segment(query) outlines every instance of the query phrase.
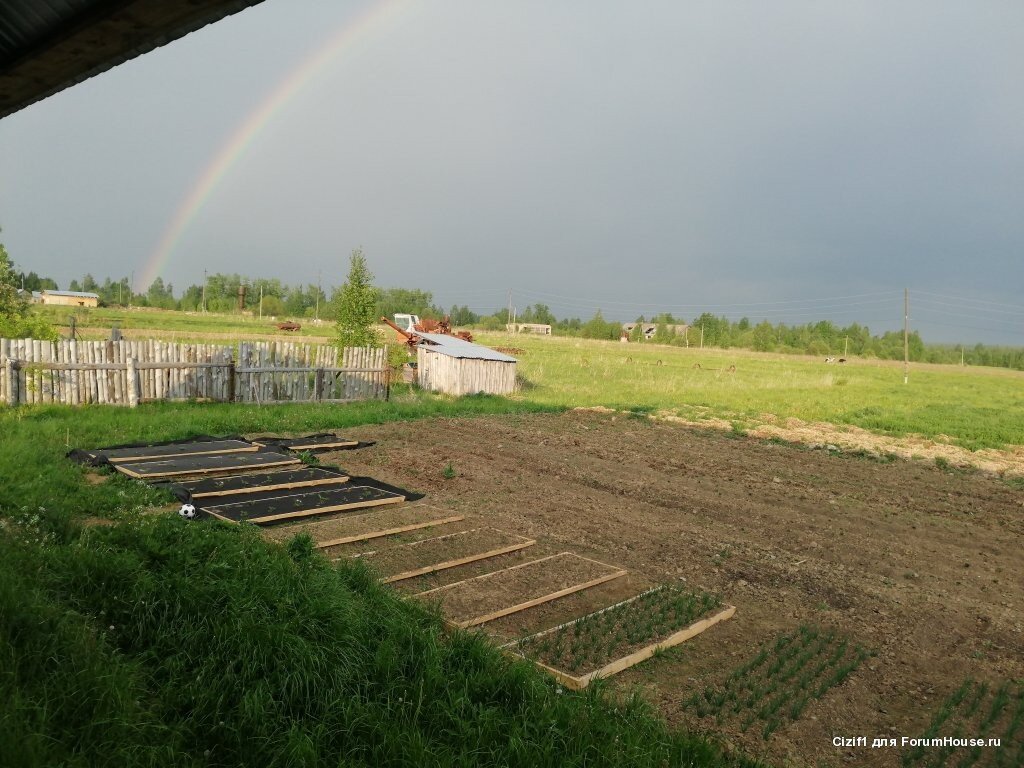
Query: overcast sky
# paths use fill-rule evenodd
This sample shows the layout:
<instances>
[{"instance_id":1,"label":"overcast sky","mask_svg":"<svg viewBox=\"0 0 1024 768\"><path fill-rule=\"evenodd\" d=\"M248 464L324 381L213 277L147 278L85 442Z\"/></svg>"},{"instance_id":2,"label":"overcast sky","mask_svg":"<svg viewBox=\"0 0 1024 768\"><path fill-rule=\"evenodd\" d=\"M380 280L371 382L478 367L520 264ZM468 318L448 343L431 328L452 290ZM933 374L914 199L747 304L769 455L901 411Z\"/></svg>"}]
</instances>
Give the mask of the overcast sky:
<instances>
[{"instance_id":1,"label":"overcast sky","mask_svg":"<svg viewBox=\"0 0 1024 768\"><path fill-rule=\"evenodd\" d=\"M912 324L930 341L1024 343L1024 2L594 2L512 1L353 2L269 0L0 121L0 236L19 267L67 282L88 272L100 279L134 273L138 291L149 264L166 252L160 275L180 289L203 280L203 269L315 283L321 271L325 286L343 282L351 249L362 245L378 285L427 288L445 307L457 302L487 312L506 304L546 303L558 314L628 320L666 310L690 319L704 310L777 322L860 321L877 331L902 328L903 287L910 287ZM182 213L205 179L205 198L182 222Z\"/></svg>"}]
</instances>

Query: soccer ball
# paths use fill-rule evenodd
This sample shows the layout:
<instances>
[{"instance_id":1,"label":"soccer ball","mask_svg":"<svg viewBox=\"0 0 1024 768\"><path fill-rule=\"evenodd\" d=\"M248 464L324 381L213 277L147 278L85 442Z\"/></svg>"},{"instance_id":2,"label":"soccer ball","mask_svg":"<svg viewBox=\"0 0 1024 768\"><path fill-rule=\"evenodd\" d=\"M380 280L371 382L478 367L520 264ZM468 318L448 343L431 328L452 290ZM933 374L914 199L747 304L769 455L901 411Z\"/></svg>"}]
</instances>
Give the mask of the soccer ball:
<instances>
[{"instance_id":1,"label":"soccer ball","mask_svg":"<svg viewBox=\"0 0 1024 768\"><path fill-rule=\"evenodd\" d=\"M191 519L195 518L196 512L195 506L189 503L184 503L181 507L179 511L180 516L186 519Z\"/></svg>"}]
</instances>

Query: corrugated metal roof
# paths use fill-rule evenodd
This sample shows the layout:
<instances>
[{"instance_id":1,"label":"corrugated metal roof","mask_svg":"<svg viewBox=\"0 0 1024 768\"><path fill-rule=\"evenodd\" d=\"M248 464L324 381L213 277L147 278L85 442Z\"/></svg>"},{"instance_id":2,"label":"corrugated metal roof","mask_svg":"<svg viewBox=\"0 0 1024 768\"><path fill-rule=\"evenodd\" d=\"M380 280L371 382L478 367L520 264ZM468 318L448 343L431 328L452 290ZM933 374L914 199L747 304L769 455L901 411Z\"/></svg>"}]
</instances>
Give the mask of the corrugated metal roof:
<instances>
[{"instance_id":1,"label":"corrugated metal roof","mask_svg":"<svg viewBox=\"0 0 1024 768\"><path fill-rule=\"evenodd\" d=\"M416 335L431 343L419 345L431 351L457 358L489 360L504 362L517 362L516 358L510 356L481 345L466 341L457 337L441 334L424 333L416 331Z\"/></svg>"},{"instance_id":2,"label":"corrugated metal roof","mask_svg":"<svg viewBox=\"0 0 1024 768\"><path fill-rule=\"evenodd\" d=\"M54 290L44 290L41 294L52 296L60 296L80 298L92 298L99 299L99 295L95 293L89 292L64 291Z\"/></svg>"}]
</instances>

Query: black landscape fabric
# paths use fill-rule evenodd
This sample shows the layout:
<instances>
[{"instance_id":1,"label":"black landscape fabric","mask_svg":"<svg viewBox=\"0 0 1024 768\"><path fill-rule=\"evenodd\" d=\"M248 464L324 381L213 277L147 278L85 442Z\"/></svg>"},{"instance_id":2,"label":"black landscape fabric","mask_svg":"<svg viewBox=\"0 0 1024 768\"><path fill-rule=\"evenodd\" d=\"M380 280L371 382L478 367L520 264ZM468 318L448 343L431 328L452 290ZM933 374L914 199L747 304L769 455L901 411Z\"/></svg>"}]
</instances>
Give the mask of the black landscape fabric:
<instances>
[{"instance_id":1,"label":"black landscape fabric","mask_svg":"<svg viewBox=\"0 0 1024 768\"><path fill-rule=\"evenodd\" d=\"M189 475L220 474L262 469L284 465L298 465L299 461L293 456L267 451L255 452L200 455L114 465L117 470L129 476L144 480L157 479L166 479L176 475L183 476Z\"/></svg>"},{"instance_id":2,"label":"black landscape fabric","mask_svg":"<svg viewBox=\"0 0 1024 768\"><path fill-rule=\"evenodd\" d=\"M337 511L356 510L387 504L400 503L406 500L400 495L365 486L346 486L312 492L287 495L276 494L264 499L253 499L249 497L233 503L222 502L218 505L207 504L200 507L208 514L233 522L250 521L256 523L266 520L287 519Z\"/></svg>"},{"instance_id":3,"label":"black landscape fabric","mask_svg":"<svg viewBox=\"0 0 1024 768\"><path fill-rule=\"evenodd\" d=\"M184 445L207 442L234 441L249 442L243 436L235 434L224 436L199 435L184 439L166 441L125 443L91 450L73 449L67 453L66 457L78 463L94 466L102 466L110 463L107 457L108 452L131 448L154 448L168 446Z\"/></svg>"},{"instance_id":4,"label":"black landscape fabric","mask_svg":"<svg viewBox=\"0 0 1024 768\"><path fill-rule=\"evenodd\" d=\"M259 501L284 495L297 494L302 494L305 489L257 491L242 493L226 493L222 495L195 498L181 495L175 488L178 483L173 483L167 486L170 491L183 502L190 502L198 509L219 505L249 501ZM321 490L340 489L352 487L362 487L374 489L384 493L402 496L408 501L418 501L426 498L424 494L412 492L408 490L382 482L372 477L350 477L346 485L338 486L329 486ZM314 487L305 490L312 493L321 489Z\"/></svg>"},{"instance_id":5,"label":"black landscape fabric","mask_svg":"<svg viewBox=\"0 0 1024 768\"><path fill-rule=\"evenodd\" d=\"M336 450L350 450L373 446L374 442L363 442L332 433L319 433L301 437L291 438L275 437L271 436L254 438L254 442L259 443L275 450L306 451L313 453Z\"/></svg>"},{"instance_id":6,"label":"black landscape fabric","mask_svg":"<svg viewBox=\"0 0 1024 768\"><path fill-rule=\"evenodd\" d=\"M257 493L265 488L282 490L347 482L349 476L343 470L320 467L305 467L297 469L287 469L249 474L223 476L191 480L174 481L167 484L167 489L184 503L198 494L200 499L207 496L221 496L234 494Z\"/></svg>"}]
</instances>

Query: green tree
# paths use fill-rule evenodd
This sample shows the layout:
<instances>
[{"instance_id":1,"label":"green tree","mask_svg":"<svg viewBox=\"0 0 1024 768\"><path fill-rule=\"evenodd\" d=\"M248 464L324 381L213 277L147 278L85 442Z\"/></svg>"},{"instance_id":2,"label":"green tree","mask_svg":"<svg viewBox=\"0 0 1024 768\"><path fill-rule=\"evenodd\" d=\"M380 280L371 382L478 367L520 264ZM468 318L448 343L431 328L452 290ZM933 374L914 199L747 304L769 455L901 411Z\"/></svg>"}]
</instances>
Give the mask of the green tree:
<instances>
[{"instance_id":1,"label":"green tree","mask_svg":"<svg viewBox=\"0 0 1024 768\"><path fill-rule=\"evenodd\" d=\"M56 330L43 317L30 313L28 302L21 292L19 285L19 275L15 272L14 265L4 246L0 242L0 337L46 339L53 340L57 338Z\"/></svg>"},{"instance_id":2,"label":"green tree","mask_svg":"<svg viewBox=\"0 0 1024 768\"><path fill-rule=\"evenodd\" d=\"M27 302L20 292L14 265L4 246L0 242L0 315L20 318L26 316L28 309Z\"/></svg>"},{"instance_id":3,"label":"green tree","mask_svg":"<svg viewBox=\"0 0 1024 768\"><path fill-rule=\"evenodd\" d=\"M374 328L376 318L377 292L372 284L373 277L367 266L366 260L361 248L357 248L352 252L347 280L338 293L336 308L336 322L338 342L340 347L379 346L379 338Z\"/></svg>"}]
</instances>

